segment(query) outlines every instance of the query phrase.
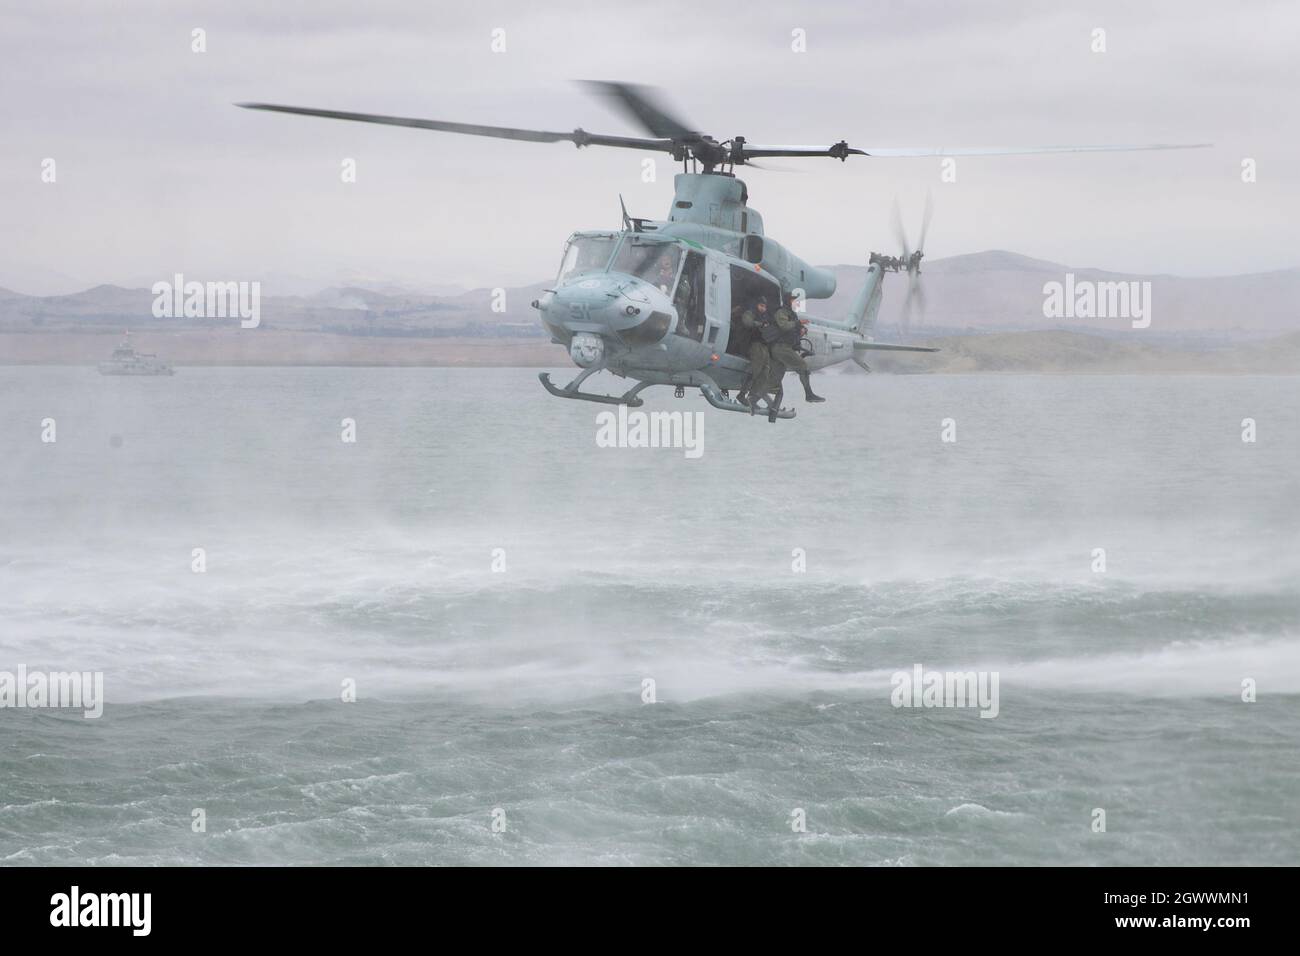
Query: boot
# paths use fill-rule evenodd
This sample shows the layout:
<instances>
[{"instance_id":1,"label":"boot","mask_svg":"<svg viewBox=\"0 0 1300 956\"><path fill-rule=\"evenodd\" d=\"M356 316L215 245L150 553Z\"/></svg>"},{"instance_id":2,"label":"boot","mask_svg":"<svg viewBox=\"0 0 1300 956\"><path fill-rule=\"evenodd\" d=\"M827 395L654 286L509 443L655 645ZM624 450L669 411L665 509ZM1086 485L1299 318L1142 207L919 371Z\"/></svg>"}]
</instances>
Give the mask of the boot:
<instances>
[{"instance_id":1,"label":"boot","mask_svg":"<svg viewBox=\"0 0 1300 956\"><path fill-rule=\"evenodd\" d=\"M813 392L810 382L810 374L807 372L800 372L799 377L805 392L805 400L810 403L821 403L826 401L824 398L817 395Z\"/></svg>"}]
</instances>

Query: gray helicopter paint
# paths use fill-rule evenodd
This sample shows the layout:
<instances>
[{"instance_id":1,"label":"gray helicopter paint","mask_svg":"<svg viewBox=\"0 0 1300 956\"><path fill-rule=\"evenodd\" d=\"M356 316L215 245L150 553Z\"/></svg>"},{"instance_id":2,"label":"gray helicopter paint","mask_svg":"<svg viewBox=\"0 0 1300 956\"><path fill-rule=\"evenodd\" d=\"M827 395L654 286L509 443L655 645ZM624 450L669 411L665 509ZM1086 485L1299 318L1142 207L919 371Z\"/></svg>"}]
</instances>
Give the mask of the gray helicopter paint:
<instances>
[{"instance_id":1,"label":"gray helicopter paint","mask_svg":"<svg viewBox=\"0 0 1300 956\"><path fill-rule=\"evenodd\" d=\"M674 114L647 88L612 81L588 85L611 95L626 115L648 135L634 136L528 129L260 103L237 104L250 109L538 143L570 142L579 147L602 146L667 153L689 170L676 176L674 203L665 222L627 220L643 238L648 232L706 250L711 285L722 281L714 266L744 266L745 253L759 262L754 271L786 292L801 290L804 298L827 298L836 290L833 274L814 268L763 234L762 215L748 206L748 187L732 173L752 160L770 157L824 157L844 162L851 156L949 156L1192 148L1209 144L1036 147L921 148L895 147L885 149L852 147L844 140L828 145L757 145L738 135L720 142ZM700 385L711 405L735 411L749 410L719 397L714 386L735 387L748 362L725 354L731 315L721 318L721 290L711 295L713 342L696 343L670 331L656 344L627 348L625 332L646 319L644 307L659 312L666 296L644 280L608 272L588 286L567 280L534 302L555 341L569 344L571 357L585 371L560 390L542 373L542 383L553 395L598 402L639 404L640 385L621 396L598 396L577 391L585 379L603 367L652 383ZM849 358L865 365L857 353L873 349L936 351L920 347L875 345L870 338L880 300L881 266L874 265L850 315L843 321L809 319L806 325L814 352L808 364L817 369ZM745 249L748 236L762 239L763 250ZM665 315L674 329L680 320L672 306ZM665 323L657 320L637 338L652 334ZM772 409L774 417L793 417L794 411Z\"/></svg>"},{"instance_id":2,"label":"gray helicopter paint","mask_svg":"<svg viewBox=\"0 0 1300 956\"><path fill-rule=\"evenodd\" d=\"M682 174L675 175L675 195L667 224L657 224L657 233L692 240L734 256L741 256L741 241L748 235L763 237L763 255L760 262L765 271L776 277L784 293L802 289L805 298L830 298L837 288L834 273L811 265L795 255L775 240L764 237L761 215L741 200L749 194L743 181L726 174Z\"/></svg>"},{"instance_id":3,"label":"gray helicopter paint","mask_svg":"<svg viewBox=\"0 0 1300 956\"><path fill-rule=\"evenodd\" d=\"M700 342L677 332L684 321L667 295L645 280L616 272L586 273L564 282L537 303L544 322L562 345L576 332L601 334L605 344L603 367L616 375L656 384L694 386L713 384L725 389L740 388L749 370L749 359L725 352L732 334L731 313L732 269L742 269L771 284L770 296L777 296L797 273L785 272L785 280L768 268L768 247L784 250L771 240L765 240L764 261L755 265L737 256L744 233L724 227L723 223L738 224L739 198L747 193L743 181L717 174L681 174L676 177L678 192L671 212L682 219L665 221L639 221L640 230L576 232L571 238L618 238L620 245L612 249L610 262L617 260L621 243L634 235L641 242L659 240L705 256L704 337ZM882 271L873 265L848 317L841 322L804 315L807 341L814 353L807 358L810 369L818 369L854 358L856 348L868 344L881 298ZM668 333L656 343L629 348L617 333L636 326L646 315L627 316L627 305L669 313L674 318ZM805 270L813 269L787 252L781 263L799 262ZM688 260L683 254L674 281L674 289ZM690 197L691 207L679 208L682 195ZM717 200L702 210L695 200Z\"/></svg>"}]
</instances>

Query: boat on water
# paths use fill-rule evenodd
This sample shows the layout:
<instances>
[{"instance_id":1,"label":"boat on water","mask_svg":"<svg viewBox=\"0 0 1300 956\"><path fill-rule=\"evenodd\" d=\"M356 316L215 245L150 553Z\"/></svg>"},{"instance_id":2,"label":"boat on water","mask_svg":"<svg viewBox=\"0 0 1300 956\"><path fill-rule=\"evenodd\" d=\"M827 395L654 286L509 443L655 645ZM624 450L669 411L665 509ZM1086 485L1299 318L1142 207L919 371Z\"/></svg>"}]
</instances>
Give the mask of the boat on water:
<instances>
[{"instance_id":1,"label":"boat on water","mask_svg":"<svg viewBox=\"0 0 1300 956\"><path fill-rule=\"evenodd\" d=\"M130 344L128 336L113 352L109 359L98 364L99 373L106 375L124 375L169 376L174 374L174 369L169 365L159 360L155 354L138 352Z\"/></svg>"}]
</instances>

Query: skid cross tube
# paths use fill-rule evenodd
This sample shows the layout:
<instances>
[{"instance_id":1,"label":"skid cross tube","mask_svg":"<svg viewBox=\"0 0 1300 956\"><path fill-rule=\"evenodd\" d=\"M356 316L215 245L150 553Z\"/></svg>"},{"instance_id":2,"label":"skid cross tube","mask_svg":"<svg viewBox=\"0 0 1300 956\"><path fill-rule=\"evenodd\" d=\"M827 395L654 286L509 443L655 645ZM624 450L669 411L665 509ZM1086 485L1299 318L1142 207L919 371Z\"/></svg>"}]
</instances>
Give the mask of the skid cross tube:
<instances>
[{"instance_id":1,"label":"skid cross tube","mask_svg":"<svg viewBox=\"0 0 1300 956\"><path fill-rule=\"evenodd\" d=\"M558 387L551 382L549 373L539 373L539 379L548 392L556 397L588 401L605 404L626 405L630 407L640 407L644 402L638 397L638 393L653 383L647 382L639 383L620 396L599 395L580 391L580 386L590 375L604 367L604 365L591 367L585 370L566 386L562 388Z\"/></svg>"}]
</instances>

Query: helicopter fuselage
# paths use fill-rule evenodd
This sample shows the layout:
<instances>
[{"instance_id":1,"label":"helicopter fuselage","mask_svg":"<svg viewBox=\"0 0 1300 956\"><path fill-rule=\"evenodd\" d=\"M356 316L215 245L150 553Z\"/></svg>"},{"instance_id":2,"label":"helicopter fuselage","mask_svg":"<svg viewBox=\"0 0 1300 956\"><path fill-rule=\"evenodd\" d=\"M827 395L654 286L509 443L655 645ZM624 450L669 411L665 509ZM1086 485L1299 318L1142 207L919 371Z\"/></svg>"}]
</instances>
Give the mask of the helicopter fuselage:
<instances>
[{"instance_id":1,"label":"helicopter fuselage","mask_svg":"<svg viewBox=\"0 0 1300 956\"><path fill-rule=\"evenodd\" d=\"M722 392L741 383L749 366L744 342L750 331L737 318L761 294L771 301L792 294L797 304L835 294L835 275L810 265L763 234L762 216L748 206L748 188L732 171L771 157L827 158L844 162L851 156L950 156L1193 148L1210 144L943 148L920 147L858 148L842 139L831 145L757 145L738 135L721 141L683 120L647 89L623 82L600 82L590 86L609 95L646 135L638 136L532 129L260 103L236 104L249 109L519 141L610 147L669 154L687 170L676 177L674 202L666 221L631 219L624 208L624 228L616 233L577 233L570 239L556 284L535 302L547 329L584 371L562 389L550 382L548 373L538 374L545 389L558 397L612 404L642 404L637 393L650 384L697 385L713 407L753 414L754 401L742 405ZM910 252L899 222L902 257L869 256L866 280L843 321L806 318L804 340L810 348L807 365L817 369L849 358L868 369L862 355L871 350L934 352L932 347L874 343L872 338L885 271L907 271L910 285L904 308L923 303L918 280L929 209L928 200L917 250ZM592 373L605 368L640 381L621 397L584 393L579 387ZM794 410L780 408L780 377L774 391L762 394L770 420L793 417ZM805 378L806 398L818 402Z\"/></svg>"},{"instance_id":2,"label":"helicopter fuselage","mask_svg":"<svg viewBox=\"0 0 1300 956\"><path fill-rule=\"evenodd\" d=\"M804 345L813 351L806 361L813 370L852 358L854 341L863 339L850 325L805 316L801 306L807 298L825 298L835 291L835 276L827 270L813 268L762 234L762 216L747 206L744 182L719 174L680 174L670 220L629 220L626 230L575 233L569 238L557 282L535 303L553 340L569 348L571 358L580 368L600 368L650 384L740 388L749 370L750 330L743 327L739 318L762 295L774 311L788 295L805 321Z\"/></svg>"}]
</instances>

